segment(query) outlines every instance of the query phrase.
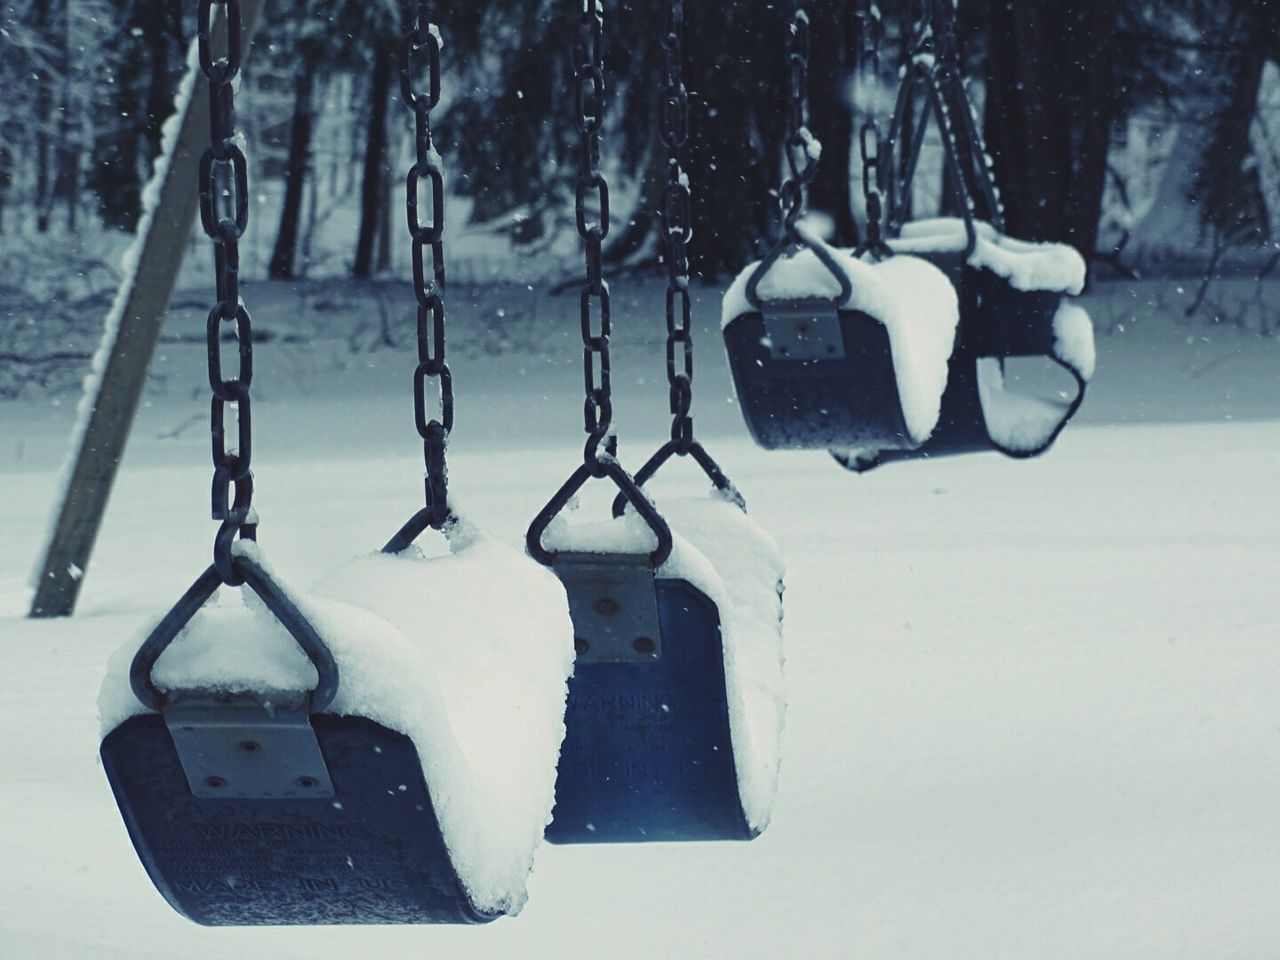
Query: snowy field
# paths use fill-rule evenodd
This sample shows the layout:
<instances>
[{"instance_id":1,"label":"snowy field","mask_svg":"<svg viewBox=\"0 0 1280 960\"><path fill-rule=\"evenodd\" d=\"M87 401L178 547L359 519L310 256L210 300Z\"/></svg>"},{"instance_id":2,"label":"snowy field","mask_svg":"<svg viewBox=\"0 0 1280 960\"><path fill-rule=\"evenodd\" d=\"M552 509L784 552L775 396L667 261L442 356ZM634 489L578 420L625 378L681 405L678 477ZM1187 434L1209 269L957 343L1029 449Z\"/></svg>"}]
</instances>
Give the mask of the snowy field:
<instances>
[{"instance_id":1,"label":"snowy field","mask_svg":"<svg viewBox=\"0 0 1280 960\"><path fill-rule=\"evenodd\" d=\"M778 539L787 559L786 642L789 703L780 791L771 828L753 844L540 849L524 914L481 928L200 929L169 911L135 858L98 761L95 699L108 654L169 605L208 561L214 525L208 519L207 387L203 382L203 292L182 293L146 399L74 620L26 622L27 576L45 528L75 399L29 398L0 406L0 635L9 654L0 712L0 956L3 960L378 957L848 957L914 960L1268 958L1280 955L1280 613L1275 600L1280 574L1280 343L1232 327L1179 323L1183 294L1154 285L1105 284L1087 301L1099 329L1099 374L1080 420L1045 459L1022 464L990 456L890 467L856 478L819 453L763 453L749 443L733 403L711 303L702 304L696 418L703 438L747 496L754 518ZM259 328L273 337L257 348L255 459L263 550L290 582L304 586L383 541L419 502L421 459L411 420L408 288L254 287L245 291ZM455 293L453 357L459 408L451 461L453 490L468 512L515 545L529 520L581 456L576 301L493 288ZM615 296L617 404L624 462L636 466L665 430L657 287ZM673 467L657 494L697 493L704 487L691 468ZM484 594L441 598L442 603L503 603L501 582ZM398 348L379 347L379 296ZM607 491L593 490L584 507L603 511Z\"/></svg>"}]
</instances>

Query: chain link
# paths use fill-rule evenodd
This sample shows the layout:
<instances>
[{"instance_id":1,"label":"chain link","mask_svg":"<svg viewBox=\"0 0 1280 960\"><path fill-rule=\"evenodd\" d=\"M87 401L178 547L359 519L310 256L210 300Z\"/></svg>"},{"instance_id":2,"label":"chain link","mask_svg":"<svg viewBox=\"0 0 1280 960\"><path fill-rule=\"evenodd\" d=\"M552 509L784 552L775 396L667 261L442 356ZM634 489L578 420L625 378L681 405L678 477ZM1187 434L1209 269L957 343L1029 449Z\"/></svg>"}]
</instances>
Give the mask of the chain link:
<instances>
[{"instance_id":1,"label":"chain link","mask_svg":"<svg viewBox=\"0 0 1280 960\"><path fill-rule=\"evenodd\" d=\"M613 455L617 445L612 430L611 363L609 341L611 330L610 287L604 278L602 248L610 227L609 190L600 162L600 135L604 117L605 82L603 68L603 14L600 0L580 0L580 16L573 44L578 128L580 135L580 168L575 197L575 221L585 251L586 280L580 294L580 322L583 347L584 390L584 428L588 436L583 459L597 477L604 475L600 462L602 454Z\"/></svg>"},{"instance_id":2,"label":"chain link","mask_svg":"<svg viewBox=\"0 0 1280 960\"><path fill-rule=\"evenodd\" d=\"M860 130L860 149L862 168L862 182L866 220L866 231L860 250L872 252L875 256L885 256L890 254L883 232L884 206L882 191L885 174L881 164L882 140L873 106ZM857 14L860 32L860 60L859 67L863 83L873 88L877 84L881 58L882 16L877 0L862 0Z\"/></svg>"},{"instance_id":3,"label":"chain link","mask_svg":"<svg viewBox=\"0 0 1280 960\"><path fill-rule=\"evenodd\" d=\"M415 116L415 160L407 172L405 194L406 218L411 241L412 273L416 307L418 363L413 378L415 425L424 447L426 523L437 530L452 517L448 502L446 448L454 417L452 378L446 359L445 261L444 257L445 193L443 166L433 142L430 113L439 103L441 88L441 41L439 32L430 20L426 0L413 2L402 40L400 77L402 100ZM426 90L414 90L414 78L425 70ZM428 403L428 382L435 380L437 391L435 404ZM421 205L419 195L424 183L429 194L429 203ZM429 220L421 220L422 209L430 209ZM414 69L419 55L424 63Z\"/></svg>"},{"instance_id":4,"label":"chain link","mask_svg":"<svg viewBox=\"0 0 1280 960\"><path fill-rule=\"evenodd\" d=\"M207 317L206 334L208 377L211 390L211 435L214 472L211 494L211 515L222 523L215 537L214 565L223 583L239 586L243 581L233 566L232 546L236 538L255 539L257 519L253 506L251 387L253 368L252 319L240 295L239 241L248 226L249 208L248 163L237 141L234 84L239 74L242 57L242 26L239 0L197 0L197 43L200 69L209 85L210 141L199 162L198 184L200 219L203 230L213 243L217 302ZM225 8L228 54L215 60L212 53L211 31L214 5ZM221 344L224 324L232 326L238 345L238 370L230 380L224 376ZM235 407L237 443L230 449L227 444L227 406Z\"/></svg>"},{"instance_id":5,"label":"chain link","mask_svg":"<svg viewBox=\"0 0 1280 960\"><path fill-rule=\"evenodd\" d=\"M664 55L664 85L661 95L660 136L668 152L668 174L664 190L662 221L667 280L665 304L667 329L666 360L670 411L672 415L671 438L680 454L688 453L693 445L692 399L693 355L688 245L692 238L691 191L681 163L680 153L689 136L688 95L683 79L682 63L684 18L684 0L667 0L664 6L660 45Z\"/></svg>"},{"instance_id":6,"label":"chain link","mask_svg":"<svg viewBox=\"0 0 1280 960\"><path fill-rule=\"evenodd\" d=\"M787 65L789 90L788 111L788 135L785 142L785 153L789 172L778 194L788 238L795 239L797 223L805 212L808 188L816 176L821 146L807 126L808 102L808 79L811 38L810 20L802 4L796 3L787 26Z\"/></svg>"}]
</instances>

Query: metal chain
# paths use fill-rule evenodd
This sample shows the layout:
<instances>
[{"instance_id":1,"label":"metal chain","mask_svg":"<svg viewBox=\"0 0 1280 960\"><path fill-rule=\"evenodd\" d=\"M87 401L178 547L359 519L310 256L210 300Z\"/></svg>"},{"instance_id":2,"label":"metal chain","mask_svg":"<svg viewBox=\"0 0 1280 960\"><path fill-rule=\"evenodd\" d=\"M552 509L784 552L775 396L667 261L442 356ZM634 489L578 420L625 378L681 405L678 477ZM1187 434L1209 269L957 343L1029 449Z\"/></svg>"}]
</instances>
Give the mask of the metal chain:
<instances>
[{"instance_id":1,"label":"metal chain","mask_svg":"<svg viewBox=\"0 0 1280 960\"><path fill-rule=\"evenodd\" d=\"M689 131L688 96L682 73L684 0L666 0L660 45L665 56L660 126L661 139L668 152L668 174L664 192L662 215L667 273L666 310L667 335L666 362L672 423L671 438L680 454L687 454L694 444L692 410L693 353L688 245L693 236L690 187L681 163L680 152L687 140Z\"/></svg>"},{"instance_id":2,"label":"metal chain","mask_svg":"<svg viewBox=\"0 0 1280 960\"><path fill-rule=\"evenodd\" d=\"M577 0L580 14L573 45L578 130L581 136L581 161L576 190L576 225L585 250L586 280L580 295L580 318L583 347L585 392L584 421L588 438L584 450L584 460L535 517L525 536L530 555L545 565L554 564L557 555L542 544L543 533L591 479L608 478L614 482L624 503L615 507L615 516L628 504L635 509L656 537L656 546L649 559L655 569L669 557L673 543L670 527L635 479L617 461L617 441L613 433L609 342L611 322L609 286L603 277L602 246L610 227L608 186L600 167L600 136L604 115L603 31L602 0ZM598 332L593 317L599 311Z\"/></svg>"},{"instance_id":3,"label":"metal chain","mask_svg":"<svg viewBox=\"0 0 1280 960\"><path fill-rule=\"evenodd\" d=\"M447 494L447 445L454 418L453 380L446 359L445 262L444 258L445 194L442 161L433 143L430 113L439 104L441 83L441 37L436 27L430 21L426 0L414 0L402 40L400 81L403 101L415 116L415 159L407 174L405 197L406 216L411 242L413 285L416 302L418 362L413 378L415 425L424 445L426 524L439 530L451 517ZM415 55L422 54L428 84L425 91L414 91ZM424 180L428 184L430 216L425 223L420 218L419 189ZM438 415L428 418L427 381L436 380Z\"/></svg>"},{"instance_id":4,"label":"metal chain","mask_svg":"<svg viewBox=\"0 0 1280 960\"><path fill-rule=\"evenodd\" d=\"M575 200L576 226L585 248L586 280L580 294L580 321L584 363L584 427L588 437L584 450L584 461L597 477L604 475L599 463L602 456L616 453L616 440L612 434L611 365L610 357L611 309L609 285L603 276L602 246L610 227L609 190L600 162L600 134L604 119L603 24L602 0L580 0L580 16L573 47L577 101L577 125L580 135L580 167ZM594 315L598 311L598 331Z\"/></svg>"},{"instance_id":5,"label":"metal chain","mask_svg":"<svg viewBox=\"0 0 1280 960\"><path fill-rule=\"evenodd\" d=\"M787 64L789 84L788 123L788 135L784 145L790 175L782 183L779 196L786 231L789 238L795 239L797 223L805 212L808 187L816 176L821 146L807 126L808 76L810 49L810 21L802 4L796 2L787 29Z\"/></svg>"},{"instance_id":6,"label":"metal chain","mask_svg":"<svg viewBox=\"0 0 1280 960\"><path fill-rule=\"evenodd\" d=\"M862 180L866 221L866 233L861 249L882 257L890 253L883 232L884 209L882 187L884 173L881 167L881 155L882 139L873 106L860 130L860 148L862 167ZM882 15L877 0L863 0L857 14L860 26L860 69L864 82L877 79L881 60Z\"/></svg>"},{"instance_id":7,"label":"metal chain","mask_svg":"<svg viewBox=\"0 0 1280 960\"><path fill-rule=\"evenodd\" d=\"M242 27L239 0L197 0L197 28L199 67L209 84L211 140L199 163L199 203L201 226L213 243L217 302L208 315L206 327L209 384L212 390L211 415L212 456L214 468L211 499L212 518L222 522L215 538L214 565L223 584L237 586L243 582L233 563L232 548L235 538L256 539L257 517L252 505L253 489L250 385L253 371L252 321L239 292L239 241L248 226L249 190L246 156L237 142L234 88L242 60ZM239 348L239 362L236 377L224 379L220 344L224 323L233 325ZM213 6L224 6L227 25L228 53L214 61L210 47ZM228 404L235 406L237 442L233 450L226 443L226 411Z\"/></svg>"}]
</instances>

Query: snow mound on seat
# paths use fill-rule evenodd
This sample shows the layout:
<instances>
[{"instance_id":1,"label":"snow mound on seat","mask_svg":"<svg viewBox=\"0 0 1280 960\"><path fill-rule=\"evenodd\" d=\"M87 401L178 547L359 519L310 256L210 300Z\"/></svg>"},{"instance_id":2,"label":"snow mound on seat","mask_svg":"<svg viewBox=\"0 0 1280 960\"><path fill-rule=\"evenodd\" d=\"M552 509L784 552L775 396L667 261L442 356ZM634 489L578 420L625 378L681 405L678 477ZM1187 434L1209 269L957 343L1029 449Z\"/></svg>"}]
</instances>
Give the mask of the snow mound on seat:
<instances>
[{"instance_id":1,"label":"snow mound on seat","mask_svg":"<svg viewBox=\"0 0 1280 960\"><path fill-rule=\"evenodd\" d=\"M564 592L552 574L468 524L462 524L451 554L432 559L375 555L359 558L327 577L320 589L327 597L290 595L330 648L340 671L339 691L326 713L366 717L410 737L416 747L446 843L460 878L479 909L517 913L526 900L525 888L534 853L550 815L572 649L564 637L572 635ZM152 676L161 691L259 692L271 696L310 690L316 683L316 672L291 637L251 591L224 591L192 620L158 661ZM98 704L104 735L128 717L148 711L129 690L129 665L145 634L122 646L112 658ZM253 546L236 547L260 560Z\"/></svg>"},{"instance_id":2,"label":"snow mound on seat","mask_svg":"<svg viewBox=\"0 0 1280 960\"><path fill-rule=\"evenodd\" d=\"M1069 245L1056 243L1031 243L1003 235L988 223L977 222L977 244L969 259L970 266L988 269L1009 281L1013 288L1024 292L1039 291L1057 292L1075 296L1082 292L1087 276L1086 264L1078 251ZM962 252L967 246L968 238L964 221L959 218L929 218L903 224L900 237L889 242L896 253L922 255L930 253Z\"/></svg>"},{"instance_id":3,"label":"snow mound on seat","mask_svg":"<svg viewBox=\"0 0 1280 960\"><path fill-rule=\"evenodd\" d=\"M977 363L979 394L988 434L995 443L1011 451L1028 452L1040 449L1051 439L1067 414L1070 404L1005 390L1002 367L998 358L980 358ZM1077 305L1064 301L1054 316L1055 356L1076 369L1086 383L1092 378L1097 363L1092 322L1087 312Z\"/></svg>"},{"instance_id":4,"label":"snow mound on seat","mask_svg":"<svg viewBox=\"0 0 1280 960\"><path fill-rule=\"evenodd\" d=\"M725 642L725 662L735 760L744 812L752 829L763 830L768 825L777 788L786 705L783 671L782 586L785 568L776 542L738 507L717 494L709 497L672 499L661 504L669 523L709 561L719 576L727 603L718 603Z\"/></svg>"},{"instance_id":5,"label":"snow mound on seat","mask_svg":"<svg viewBox=\"0 0 1280 960\"><path fill-rule=\"evenodd\" d=\"M959 314L957 295L946 275L931 264L914 257L894 257L879 263L859 260L842 251L829 249L830 255L851 281L851 294L840 307L864 312L882 323L888 332L899 395L908 430L915 443L923 442L936 427L947 378L947 362L953 349ZM757 293L763 301L833 298L839 295L838 283L810 248L779 260L759 283ZM740 273L725 295L722 310L722 329L739 316L754 311L746 296L747 285L759 263L753 263ZM822 243L817 238L805 238L812 246Z\"/></svg>"},{"instance_id":6,"label":"snow mound on seat","mask_svg":"<svg viewBox=\"0 0 1280 960\"><path fill-rule=\"evenodd\" d=\"M758 831L767 827L776 791L785 700L782 684L781 603L778 591L784 569L775 543L735 506L726 500L699 498L694 505L678 500L662 507L673 528L673 548L669 558L657 569L657 578L686 580L716 604L720 616L731 732L740 799L749 824ZM639 514L630 509L622 518L572 525L563 514L548 527L542 541L551 551L645 553L655 549L656 539Z\"/></svg>"},{"instance_id":7,"label":"snow mound on seat","mask_svg":"<svg viewBox=\"0 0 1280 960\"><path fill-rule=\"evenodd\" d=\"M525 886L536 849L551 818L557 762L563 737L567 682L573 666L573 630L563 587L552 573L467 520L458 520L448 534L452 553L428 558L416 547L396 556L377 553L356 558L317 584L317 593L373 611L407 636L419 655L418 673L428 673L439 689L447 725L440 730L418 731L431 738L426 752L415 734L425 764L436 749L462 757L463 768L428 779L446 843L467 891L482 909L517 913L525 901Z\"/></svg>"},{"instance_id":8,"label":"snow mound on seat","mask_svg":"<svg viewBox=\"0 0 1280 960\"><path fill-rule=\"evenodd\" d=\"M1096 346L1091 318L1085 309L1074 303L1063 301L1054 317L1055 345L1055 356L1075 368L1086 382L1091 381L1096 369Z\"/></svg>"},{"instance_id":9,"label":"snow mound on seat","mask_svg":"<svg viewBox=\"0 0 1280 960\"><path fill-rule=\"evenodd\" d=\"M997 358L980 358L977 362L977 379L982 412L987 432L994 443L1010 451L1027 453L1038 450L1046 444L1060 425L1067 412L1067 404L1006 390L1000 362Z\"/></svg>"}]
</instances>

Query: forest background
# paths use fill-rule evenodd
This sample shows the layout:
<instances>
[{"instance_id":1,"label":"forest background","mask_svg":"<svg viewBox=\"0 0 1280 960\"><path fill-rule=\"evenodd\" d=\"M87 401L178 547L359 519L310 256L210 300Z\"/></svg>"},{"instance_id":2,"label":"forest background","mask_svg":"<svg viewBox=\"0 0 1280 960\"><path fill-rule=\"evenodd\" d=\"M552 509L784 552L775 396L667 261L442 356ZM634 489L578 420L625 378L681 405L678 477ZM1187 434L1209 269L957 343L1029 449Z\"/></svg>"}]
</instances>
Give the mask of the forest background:
<instances>
[{"instance_id":1,"label":"forest background","mask_svg":"<svg viewBox=\"0 0 1280 960\"><path fill-rule=\"evenodd\" d=\"M1280 3L1270 0L964 0L959 7L960 46L1014 235L1071 243L1094 262L1094 276L1271 276L1280 253ZM159 0L8 0L0 18L0 353L15 363L0 391L48 383L83 353L74 343L118 278L117 256L133 228L194 32L194 4ZM386 0L289 0L265 5L239 99L254 184L250 276L375 278L403 267L401 180L412 150L408 113L397 103L399 9ZM553 281L573 271L574 96L569 81L575 7L560 0L470 0L433 11L445 37L445 100L437 136L447 164L454 279ZM776 237L786 78L783 52L788 4L735 0L687 4L685 67L692 117L687 166L694 195L693 269L710 283L724 281ZM811 198L836 243L856 243L861 206L858 129L870 117L887 120L910 28L911 0L882 0L878 66L860 63L859 5L849 0L813 0L812 127L825 150ZM666 160L656 132L661 89L660 0L630 0L607 8L609 108L605 143L616 225L605 253L611 270L643 272L657 267L656 227Z\"/></svg>"}]
</instances>

